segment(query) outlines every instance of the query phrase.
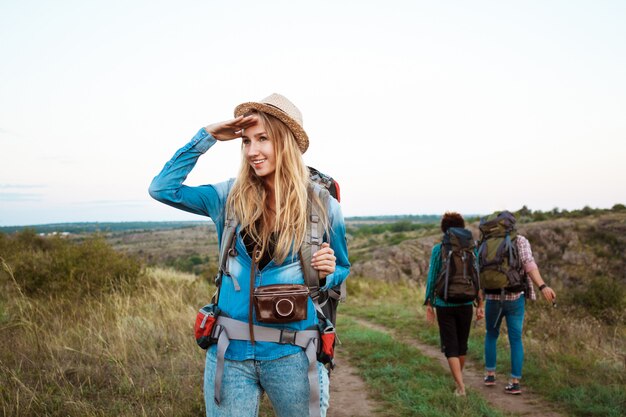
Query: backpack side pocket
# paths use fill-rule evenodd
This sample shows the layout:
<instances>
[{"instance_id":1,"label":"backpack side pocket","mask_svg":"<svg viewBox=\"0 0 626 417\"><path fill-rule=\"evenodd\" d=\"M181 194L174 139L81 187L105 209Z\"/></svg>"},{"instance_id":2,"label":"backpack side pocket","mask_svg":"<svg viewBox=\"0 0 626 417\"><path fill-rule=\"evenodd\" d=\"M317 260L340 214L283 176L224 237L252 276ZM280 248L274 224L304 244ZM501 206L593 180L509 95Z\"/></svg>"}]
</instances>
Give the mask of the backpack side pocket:
<instances>
[{"instance_id":1,"label":"backpack side pocket","mask_svg":"<svg viewBox=\"0 0 626 417\"><path fill-rule=\"evenodd\" d=\"M207 304L199 310L195 321L194 330L196 342L200 348L205 349L217 341L212 336L212 332L216 321L220 311L219 307L213 304Z\"/></svg>"},{"instance_id":2,"label":"backpack side pocket","mask_svg":"<svg viewBox=\"0 0 626 417\"><path fill-rule=\"evenodd\" d=\"M320 334L320 343L318 347L317 360L323 364L328 365L330 369L334 369L335 364L334 359L334 349L336 341L336 331L330 320L326 319L322 320L320 319L318 323L318 327Z\"/></svg>"}]
</instances>

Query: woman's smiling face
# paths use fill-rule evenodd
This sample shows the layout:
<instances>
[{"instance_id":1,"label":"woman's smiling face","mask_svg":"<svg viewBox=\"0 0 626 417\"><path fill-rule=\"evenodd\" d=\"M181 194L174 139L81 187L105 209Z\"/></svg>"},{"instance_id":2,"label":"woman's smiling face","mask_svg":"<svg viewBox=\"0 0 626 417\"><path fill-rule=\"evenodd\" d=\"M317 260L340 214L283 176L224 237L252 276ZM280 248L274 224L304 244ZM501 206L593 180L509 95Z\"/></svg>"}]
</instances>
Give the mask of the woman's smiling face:
<instances>
[{"instance_id":1,"label":"woman's smiling face","mask_svg":"<svg viewBox=\"0 0 626 417\"><path fill-rule=\"evenodd\" d=\"M250 127L246 128L242 136L243 152L244 150L248 162L258 176L267 181L272 179L276 168L276 157L272 138L269 137L262 120L258 119L257 123Z\"/></svg>"}]
</instances>

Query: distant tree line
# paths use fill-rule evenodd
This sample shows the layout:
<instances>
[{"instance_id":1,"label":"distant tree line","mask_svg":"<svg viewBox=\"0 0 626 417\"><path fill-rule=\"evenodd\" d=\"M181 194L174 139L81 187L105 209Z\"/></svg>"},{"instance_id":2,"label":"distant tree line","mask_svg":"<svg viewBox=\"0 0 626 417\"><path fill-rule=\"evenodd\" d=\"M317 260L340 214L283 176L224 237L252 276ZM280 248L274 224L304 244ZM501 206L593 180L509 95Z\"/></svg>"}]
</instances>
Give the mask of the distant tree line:
<instances>
[{"instance_id":1,"label":"distant tree line","mask_svg":"<svg viewBox=\"0 0 626 417\"><path fill-rule=\"evenodd\" d=\"M28 229L36 233L51 234L55 233L68 232L73 234L142 231L150 231L180 229L205 225L214 227L213 221L208 220L204 221L170 221L148 222L88 222L62 223L22 226L8 226L0 227L0 233L10 234ZM442 215L384 215L382 216L367 216L345 217L348 223L354 223L349 227L354 231L358 229L364 234L379 234L387 231L394 232L403 232L415 230L420 230L425 226L429 227L440 222ZM615 204L612 208L608 209L593 208L586 206L581 209L573 210L560 209L556 207L549 211L531 210L525 205L514 213L521 223L548 220L558 218L576 218L613 212L625 212L626 208L625 204ZM478 221L481 216L476 214L465 214L464 216L468 222ZM353 224L357 222L366 224Z\"/></svg>"},{"instance_id":2,"label":"distant tree line","mask_svg":"<svg viewBox=\"0 0 626 417\"><path fill-rule=\"evenodd\" d=\"M556 207L549 211L533 210L530 209L525 205L520 209L514 212L519 222L524 223L562 218L579 218L587 216L598 215L615 212L626 212L626 206L623 204L615 204L612 208L608 209L592 208L588 206L585 206L581 209L573 210L569 211L565 209L560 209Z\"/></svg>"},{"instance_id":3,"label":"distant tree line","mask_svg":"<svg viewBox=\"0 0 626 417\"><path fill-rule=\"evenodd\" d=\"M362 216L346 217L346 222L390 222L407 221L415 223L434 223L439 221L441 217L440 215L382 215L380 216Z\"/></svg>"},{"instance_id":4,"label":"distant tree line","mask_svg":"<svg viewBox=\"0 0 626 417\"><path fill-rule=\"evenodd\" d=\"M388 233L401 233L419 230L436 230L441 220L441 215L394 215L392 216L381 216L347 217L347 232L355 237ZM615 204L612 208L608 209L593 208L586 206L581 209L573 210L569 211L565 209L554 208L550 211L532 210L525 205L514 213L520 223L527 223L562 218L577 218L614 212L626 212L626 206L623 204ZM467 223L478 222L482 216L474 214L464 215Z\"/></svg>"},{"instance_id":5,"label":"distant tree line","mask_svg":"<svg viewBox=\"0 0 626 417\"><path fill-rule=\"evenodd\" d=\"M428 230L436 228L437 226L436 222L426 223L414 223L408 220L398 221L389 223L369 224L347 227L347 232L354 237L382 234L387 232L392 233L401 233L419 230Z\"/></svg>"},{"instance_id":6,"label":"distant tree line","mask_svg":"<svg viewBox=\"0 0 626 417\"><path fill-rule=\"evenodd\" d=\"M163 222L88 222L66 223L36 225L24 226L12 226L0 227L0 232L9 234L29 229L37 233L51 234L55 233L68 232L73 234L88 233L100 233L113 232L163 230L179 229L205 225L213 225L212 221L165 221Z\"/></svg>"}]
</instances>

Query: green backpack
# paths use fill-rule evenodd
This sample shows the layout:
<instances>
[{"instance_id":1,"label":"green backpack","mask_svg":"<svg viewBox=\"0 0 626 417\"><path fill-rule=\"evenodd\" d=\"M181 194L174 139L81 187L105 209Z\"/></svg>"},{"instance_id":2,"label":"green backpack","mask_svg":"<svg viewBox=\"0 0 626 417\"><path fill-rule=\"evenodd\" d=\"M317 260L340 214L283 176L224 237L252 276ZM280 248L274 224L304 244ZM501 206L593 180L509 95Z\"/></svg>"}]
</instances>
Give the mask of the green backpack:
<instances>
[{"instance_id":1,"label":"green backpack","mask_svg":"<svg viewBox=\"0 0 626 417\"><path fill-rule=\"evenodd\" d=\"M481 286L488 294L525 291L527 286L526 275L522 269L516 242L517 233L515 228L516 220L513 214L507 211L502 211L481 219L479 226L481 237L479 248L479 264L481 279Z\"/></svg>"}]
</instances>

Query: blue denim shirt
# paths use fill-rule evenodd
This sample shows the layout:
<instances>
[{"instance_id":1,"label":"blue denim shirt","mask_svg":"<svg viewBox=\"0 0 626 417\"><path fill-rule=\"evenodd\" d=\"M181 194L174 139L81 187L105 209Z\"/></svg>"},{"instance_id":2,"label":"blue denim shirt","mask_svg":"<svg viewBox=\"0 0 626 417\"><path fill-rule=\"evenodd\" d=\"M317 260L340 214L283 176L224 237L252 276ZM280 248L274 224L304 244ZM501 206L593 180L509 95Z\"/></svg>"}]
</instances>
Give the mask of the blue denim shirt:
<instances>
[{"instance_id":1,"label":"blue denim shirt","mask_svg":"<svg viewBox=\"0 0 626 417\"><path fill-rule=\"evenodd\" d=\"M151 183L149 190L150 195L158 201L189 212L210 217L214 221L220 241L224 225L225 207L232 180L215 184L192 187L183 184L187 176L194 167L199 157L215 144L216 140L203 127L187 144L177 151ZM229 257L229 272L238 280L241 290L236 292L232 278L223 276L218 306L229 316L235 319L248 322L251 260L247 252L238 226L236 244L237 257ZM345 226L339 203L331 197L328 205L329 229L329 236L325 236L336 256L336 267L335 272L327 276L325 288L330 288L343 282L349 274L349 265L345 232ZM255 342L232 340L224 357L233 360L271 360L299 352L300 347L269 342ZM305 284L298 254L292 252L280 266L272 260L261 270L256 270L254 286L277 284ZM309 297L307 316L306 320L279 325L262 325L295 330L302 330L316 326L317 320L314 305ZM255 317L254 324L261 325Z\"/></svg>"}]
</instances>

